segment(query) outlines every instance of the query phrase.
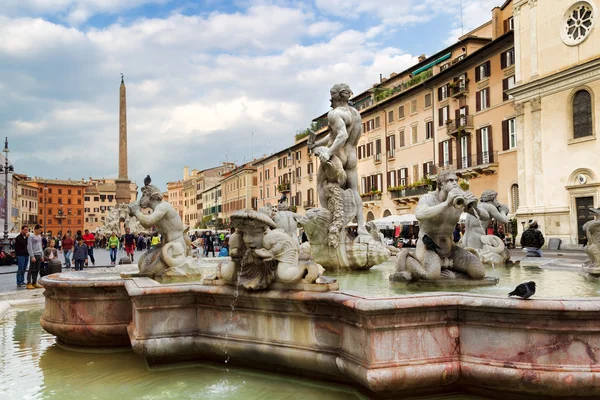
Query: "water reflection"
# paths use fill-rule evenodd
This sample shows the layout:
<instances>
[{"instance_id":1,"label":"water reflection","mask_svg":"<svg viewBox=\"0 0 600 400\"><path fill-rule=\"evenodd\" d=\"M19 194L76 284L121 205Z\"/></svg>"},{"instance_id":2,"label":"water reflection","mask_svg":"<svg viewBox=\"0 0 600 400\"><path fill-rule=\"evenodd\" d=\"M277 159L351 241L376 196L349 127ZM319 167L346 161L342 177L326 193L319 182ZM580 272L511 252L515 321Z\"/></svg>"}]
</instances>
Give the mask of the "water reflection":
<instances>
[{"instance_id":1,"label":"water reflection","mask_svg":"<svg viewBox=\"0 0 600 400\"><path fill-rule=\"evenodd\" d=\"M354 389L344 386L239 369L200 365L183 368L172 368L148 369L142 358L130 351L122 352L80 352L66 350L55 344L54 337L42 330L38 322L43 310L13 310L0 317L0 391L3 400L22 399L108 399L112 400L118 398L144 400L181 399L204 399L211 400L240 399L251 400L326 399L338 400L367 399ZM482 398L459 394L426 398L438 400L474 400Z\"/></svg>"},{"instance_id":2,"label":"water reflection","mask_svg":"<svg viewBox=\"0 0 600 400\"><path fill-rule=\"evenodd\" d=\"M394 261L390 260L374 267L368 271L326 271L325 275L337 278L342 291L350 293L360 293L369 297L385 297L418 293L435 292L464 292L505 296L519 284L526 281L534 280L537 284L536 298L566 299L571 298L594 297L600 296L600 279L591 279L579 274L579 270L546 269L537 267L505 266L488 267L487 276L499 277L499 283L494 286L471 288L419 288L404 284L391 283L388 279L395 269Z\"/></svg>"},{"instance_id":3,"label":"water reflection","mask_svg":"<svg viewBox=\"0 0 600 400\"><path fill-rule=\"evenodd\" d=\"M362 395L348 387L231 368L228 373L225 368L204 365L182 368L147 369L143 359L132 352L96 353L68 351L55 344L54 337L42 330L39 321L42 311L37 310L11 310L0 319L0 391L2 400L11 399L115 399L119 398L144 400L165 399L265 399L279 400L299 398L308 399L366 399Z\"/></svg>"}]
</instances>

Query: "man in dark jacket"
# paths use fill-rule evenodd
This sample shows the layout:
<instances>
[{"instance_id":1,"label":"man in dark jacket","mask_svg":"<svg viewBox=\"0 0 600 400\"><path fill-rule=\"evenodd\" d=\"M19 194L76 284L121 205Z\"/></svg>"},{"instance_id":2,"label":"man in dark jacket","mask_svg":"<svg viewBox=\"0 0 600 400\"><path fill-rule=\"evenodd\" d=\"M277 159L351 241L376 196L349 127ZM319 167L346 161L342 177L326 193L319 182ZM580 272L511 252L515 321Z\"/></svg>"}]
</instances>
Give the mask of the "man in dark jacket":
<instances>
[{"instance_id":1,"label":"man in dark jacket","mask_svg":"<svg viewBox=\"0 0 600 400\"><path fill-rule=\"evenodd\" d=\"M17 287L22 287L26 286L25 281L25 272L26 272L29 260L29 256L27 248L28 240L28 226L22 226L20 234L15 238L15 252L17 259L18 269L16 277L17 283Z\"/></svg>"},{"instance_id":2,"label":"man in dark jacket","mask_svg":"<svg viewBox=\"0 0 600 400\"><path fill-rule=\"evenodd\" d=\"M524 231L521 237L521 245L526 253L526 257L542 257L542 253L540 249L544 244L545 240L543 235L538 229L538 223L534 220L530 220L528 229Z\"/></svg>"}]
</instances>

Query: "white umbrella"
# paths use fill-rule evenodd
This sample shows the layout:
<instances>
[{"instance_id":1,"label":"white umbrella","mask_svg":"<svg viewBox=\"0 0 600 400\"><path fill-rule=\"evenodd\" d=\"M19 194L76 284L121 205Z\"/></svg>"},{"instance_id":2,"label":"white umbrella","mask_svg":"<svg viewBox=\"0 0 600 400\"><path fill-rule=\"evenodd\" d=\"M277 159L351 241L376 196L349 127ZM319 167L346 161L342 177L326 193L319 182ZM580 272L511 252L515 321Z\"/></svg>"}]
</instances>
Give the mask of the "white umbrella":
<instances>
[{"instance_id":1,"label":"white umbrella","mask_svg":"<svg viewBox=\"0 0 600 400\"><path fill-rule=\"evenodd\" d=\"M404 214L400 215L390 215L390 216L374 220L373 221L378 228L379 229L383 229L387 228L390 229L395 226L402 225L412 225L417 222L417 220L414 214Z\"/></svg>"}]
</instances>

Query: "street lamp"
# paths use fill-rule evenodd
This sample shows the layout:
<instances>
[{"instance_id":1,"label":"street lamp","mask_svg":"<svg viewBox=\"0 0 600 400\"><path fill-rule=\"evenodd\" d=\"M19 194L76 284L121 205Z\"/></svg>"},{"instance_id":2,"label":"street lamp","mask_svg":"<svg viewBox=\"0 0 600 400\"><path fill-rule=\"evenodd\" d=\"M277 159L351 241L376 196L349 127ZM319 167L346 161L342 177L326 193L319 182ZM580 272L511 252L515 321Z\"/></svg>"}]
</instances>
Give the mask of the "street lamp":
<instances>
[{"instance_id":1,"label":"street lamp","mask_svg":"<svg viewBox=\"0 0 600 400\"><path fill-rule=\"evenodd\" d=\"M5 146L3 150L2 150L5 154L5 162L4 166L0 165L0 173L4 173L5 177L4 198L4 231L3 248L6 254L9 254L10 246L8 236L8 217L9 219L8 210L8 174L14 172L14 167L8 163L8 140L6 136L5 141Z\"/></svg>"}]
</instances>

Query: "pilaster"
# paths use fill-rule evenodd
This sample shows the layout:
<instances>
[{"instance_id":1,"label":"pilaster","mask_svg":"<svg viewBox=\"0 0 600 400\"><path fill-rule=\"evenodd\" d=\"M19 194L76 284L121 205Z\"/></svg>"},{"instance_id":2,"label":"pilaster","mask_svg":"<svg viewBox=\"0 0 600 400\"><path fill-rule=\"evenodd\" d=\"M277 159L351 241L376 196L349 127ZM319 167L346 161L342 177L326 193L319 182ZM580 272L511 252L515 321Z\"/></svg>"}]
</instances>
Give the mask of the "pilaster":
<instances>
[{"instance_id":1,"label":"pilaster","mask_svg":"<svg viewBox=\"0 0 600 400\"><path fill-rule=\"evenodd\" d=\"M529 0L528 4L530 8L529 14L530 18L530 57L531 79L536 79L538 75L538 57L537 34L537 0Z\"/></svg>"},{"instance_id":2,"label":"pilaster","mask_svg":"<svg viewBox=\"0 0 600 400\"><path fill-rule=\"evenodd\" d=\"M531 117L532 123L533 145L532 158L533 156L534 186L534 206L543 206L543 167L542 144L541 115L541 97L536 97L531 100Z\"/></svg>"}]
</instances>

